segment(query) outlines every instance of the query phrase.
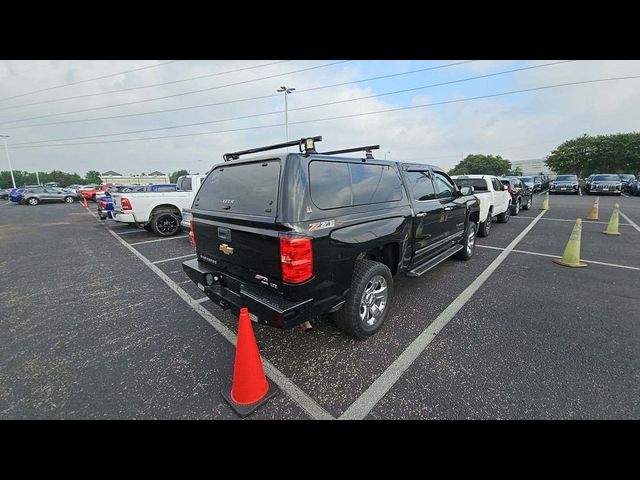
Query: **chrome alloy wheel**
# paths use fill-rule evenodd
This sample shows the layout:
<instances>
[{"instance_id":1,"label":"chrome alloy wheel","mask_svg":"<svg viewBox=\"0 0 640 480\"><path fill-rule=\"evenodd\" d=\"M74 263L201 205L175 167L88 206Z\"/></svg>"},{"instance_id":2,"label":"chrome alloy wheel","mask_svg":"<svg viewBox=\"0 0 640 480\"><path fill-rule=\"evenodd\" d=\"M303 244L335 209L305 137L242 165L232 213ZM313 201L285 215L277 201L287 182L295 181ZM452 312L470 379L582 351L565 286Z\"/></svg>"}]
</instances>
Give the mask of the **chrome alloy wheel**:
<instances>
[{"instance_id":1,"label":"chrome alloy wheel","mask_svg":"<svg viewBox=\"0 0 640 480\"><path fill-rule=\"evenodd\" d=\"M379 275L375 275L368 282L363 293L361 300L359 313L361 322L372 327L377 321L381 319L385 310L388 300L388 293L387 282L383 276Z\"/></svg>"},{"instance_id":2,"label":"chrome alloy wheel","mask_svg":"<svg viewBox=\"0 0 640 480\"><path fill-rule=\"evenodd\" d=\"M467 254L471 255L473 251L475 242L475 228L469 228L469 232L468 235L466 248L467 252Z\"/></svg>"}]
</instances>

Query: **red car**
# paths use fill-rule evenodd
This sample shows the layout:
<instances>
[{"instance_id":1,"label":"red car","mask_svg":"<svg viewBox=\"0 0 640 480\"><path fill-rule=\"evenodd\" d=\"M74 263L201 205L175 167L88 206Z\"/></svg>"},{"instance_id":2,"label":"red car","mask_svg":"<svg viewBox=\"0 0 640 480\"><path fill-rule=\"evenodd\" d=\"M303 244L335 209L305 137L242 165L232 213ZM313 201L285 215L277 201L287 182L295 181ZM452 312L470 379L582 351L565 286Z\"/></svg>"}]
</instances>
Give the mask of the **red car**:
<instances>
[{"instance_id":1,"label":"red car","mask_svg":"<svg viewBox=\"0 0 640 480\"><path fill-rule=\"evenodd\" d=\"M99 196L110 189L113 185L113 183L105 183L107 184L102 184L98 186L92 186L82 187L77 190L82 196L84 198L88 200L96 201L96 197Z\"/></svg>"}]
</instances>

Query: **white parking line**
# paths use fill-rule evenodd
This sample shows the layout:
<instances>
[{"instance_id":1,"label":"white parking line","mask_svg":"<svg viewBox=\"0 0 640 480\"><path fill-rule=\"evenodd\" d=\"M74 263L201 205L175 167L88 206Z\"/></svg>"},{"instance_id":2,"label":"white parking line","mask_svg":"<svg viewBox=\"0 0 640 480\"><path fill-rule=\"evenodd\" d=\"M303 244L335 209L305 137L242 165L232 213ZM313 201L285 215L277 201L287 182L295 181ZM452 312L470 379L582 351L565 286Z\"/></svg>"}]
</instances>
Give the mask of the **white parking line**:
<instances>
[{"instance_id":1,"label":"white parking line","mask_svg":"<svg viewBox=\"0 0 640 480\"><path fill-rule=\"evenodd\" d=\"M555 221L570 222L575 223L575 220L560 219L554 218L542 218L542 220L549 221ZM585 223L604 224L608 224L608 222L598 221L584 220L583 218L582 222ZM535 217L519 216L511 216L511 218L518 219L531 219ZM619 223L619 225L630 226L632 225L629 223Z\"/></svg>"},{"instance_id":2,"label":"white parking line","mask_svg":"<svg viewBox=\"0 0 640 480\"><path fill-rule=\"evenodd\" d=\"M636 270L640 271L640 267L635 267L608 263L590 260L582 258L580 259L582 262L595 264L614 267L627 269ZM560 256L528 251L514 249L513 252L518 253L540 256L548 257L553 258L563 258ZM477 244L477 247L498 250L504 250L504 248Z\"/></svg>"},{"instance_id":3,"label":"white parking line","mask_svg":"<svg viewBox=\"0 0 640 480\"><path fill-rule=\"evenodd\" d=\"M160 262L151 262L144 256L110 229L106 228L112 236L139 259L158 276L179 296L202 317L219 333L233 345L236 345L237 336L216 317L200 304L193 300L187 292L181 288L154 264ZM333 416L324 409L265 358L261 356L266 374L279 388L302 408L313 420L334 420ZM96 215L90 212L96 219ZM168 261L173 259L163 260Z\"/></svg>"},{"instance_id":4,"label":"white parking line","mask_svg":"<svg viewBox=\"0 0 640 480\"><path fill-rule=\"evenodd\" d=\"M195 303L199 304L203 303L208 300L210 299L208 297L204 297L194 301Z\"/></svg>"},{"instance_id":5,"label":"white parking line","mask_svg":"<svg viewBox=\"0 0 640 480\"><path fill-rule=\"evenodd\" d=\"M185 255L171 258L167 259L160 260L152 262L154 265L162 263L185 258L192 257L196 256L196 254L187 254L189 255Z\"/></svg>"},{"instance_id":6,"label":"white parking line","mask_svg":"<svg viewBox=\"0 0 640 480\"><path fill-rule=\"evenodd\" d=\"M183 285L189 283L193 283L193 281L191 280L184 280L186 281L178 282L177 285Z\"/></svg>"},{"instance_id":7,"label":"white parking line","mask_svg":"<svg viewBox=\"0 0 640 480\"><path fill-rule=\"evenodd\" d=\"M630 198L630 195L626 194L627 193L622 192L622 196L629 198Z\"/></svg>"},{"instance_id":8,"label":"white parking line","mask_svg":"<svg viewBox=\"0 0 640 480\"><path fill-rule=\"evenodd\" d=\"M8 205L9 204L13 202L10 201L5 203L0 204L0 206Z\"/></svg>"},{"instance_id":9,"label":"white parking line","mask_svg":"<svg viewBox=\"0 0 640 480\"><path fill-rule=\"evenodd\" d=\"M538 215L459 296L423 331L400 355L356 400L339 418L344 419L363 419L393 386L422 353L435 337L449 322L464 305L472 298L475 293L506 258L517 244L521 241L547 211L543 209Z\"/></svg>"},{"instance_id":10,"label":"white parking line","mask_svg":"<svg viewBox=\"0 0 640 480\"><path fill-rule=\"evenodd\" d=\"M628 221L630 225L634 227L636 230L640 232L640 227L634 222L626 215L624 213L620 212L620 215Z\"/></svg>"},{"instance_id":11,"label":"white parking line","mask_svg":"<svg viewBox=\"0 0 640 480\"><path fill-rule=\"evenodd\" d=\"M114 231L112 232L119 234L117 235L122 235L134 233L142 233L147 231L143 229L127 230L121 232L115 229L109 228L110 231Z\"/></svg>"},{"instance_id":12,"label":"white parking line","mask_svg":"<svg viewBox=\"0 0 640 480\"><path fill-rule=\"evenodd\" d=\"M153 240L143 241L132 243L129 244L133 246L144 244L153 243L163 241L173 240L187 237L187 235L177 235L179 236L174 236L166 238L155 239Z\"/></svg>"}]
</instances>

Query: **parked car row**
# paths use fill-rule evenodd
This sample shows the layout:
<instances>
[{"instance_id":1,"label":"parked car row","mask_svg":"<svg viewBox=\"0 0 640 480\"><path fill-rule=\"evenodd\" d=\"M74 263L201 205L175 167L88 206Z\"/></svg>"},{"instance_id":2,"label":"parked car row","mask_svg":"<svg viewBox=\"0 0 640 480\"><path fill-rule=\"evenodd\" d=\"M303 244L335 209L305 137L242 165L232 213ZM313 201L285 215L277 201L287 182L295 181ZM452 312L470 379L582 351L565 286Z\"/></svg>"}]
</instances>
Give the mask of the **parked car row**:
<instances>
[{"instance_id":1,"label":"parked car row","mask_svg":"<svg viewBox=\"0 0 640 480\"><path fill-rule=\"evenodd\" d=\"M478 236L487 237L495 217L499 223L507 223L511 215L518 215L521 209L526 210L531 209L533 202L533 189L529 187L518 177L498 177L490 175L473 174L475 175L457 175L451 177L456 184L458 188L467 187L472 187L474 196L479 200L480 210L480 221L478 227Z\"/></svg>"}]
</instances>

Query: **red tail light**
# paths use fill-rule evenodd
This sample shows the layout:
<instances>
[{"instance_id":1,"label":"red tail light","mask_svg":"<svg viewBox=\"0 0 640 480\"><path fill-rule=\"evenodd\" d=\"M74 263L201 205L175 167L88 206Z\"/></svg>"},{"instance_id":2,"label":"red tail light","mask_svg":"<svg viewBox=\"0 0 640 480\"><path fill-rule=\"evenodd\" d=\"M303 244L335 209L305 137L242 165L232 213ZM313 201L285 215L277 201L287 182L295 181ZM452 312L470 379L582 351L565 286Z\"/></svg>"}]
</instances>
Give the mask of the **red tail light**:
<instances>
[{"instance_id":1,"label":"red tail light","mask_svg":"<svg viewBox=\"0 0 640 480\"><path fill-rule=\"evenodd\" d=\"M517 192L516 191L510 184L508 187L508 192L512 194Z\"/></svg>"},{"instance_id":2,"label":"red tail light","mask_svg":"<svg viewBox=\"0 0 640 480\"><path fill-rule=\"evenodd\" d=\"M305 237L283 237L280 237L280 249L282 276L282 280L287 283L291 283L295 284L304 282L313 276L313 258L312 239Z\"/></svg>"},{"instance_id":3,"label":"red tail light","mask_svg":"<svg viewBox=\"0 0 640 480\"><path fill-rule=\"evenodd\" d=\"M104 201L100 201L99 203L100 203L101 208L106 209L107 205L108 204Z\"/></svg>"},{"instance_id":4,"label":"red tail light","mask_svg":"<svg viewBox=\"0 0 640 480\"><path fill-rule=\"evenodd\" d=\"M196 242L194 228L194 223L193 219L191 220L190 221L190 229L188 237L189 237L189 241L192 247L195 248L196 248Z\"/></svg>"},{"instance_id":5,"label":"red tail light","mask_svg":"<svg viewBox=\"0 0 640 480\"><path fill-rule=\"evenodd\" d=\"M128 198L124 197L122 198L121 199L121 206L123 211L126 210L132 210L132 207L130 202Z\"/></svg>"}]
</instances>

